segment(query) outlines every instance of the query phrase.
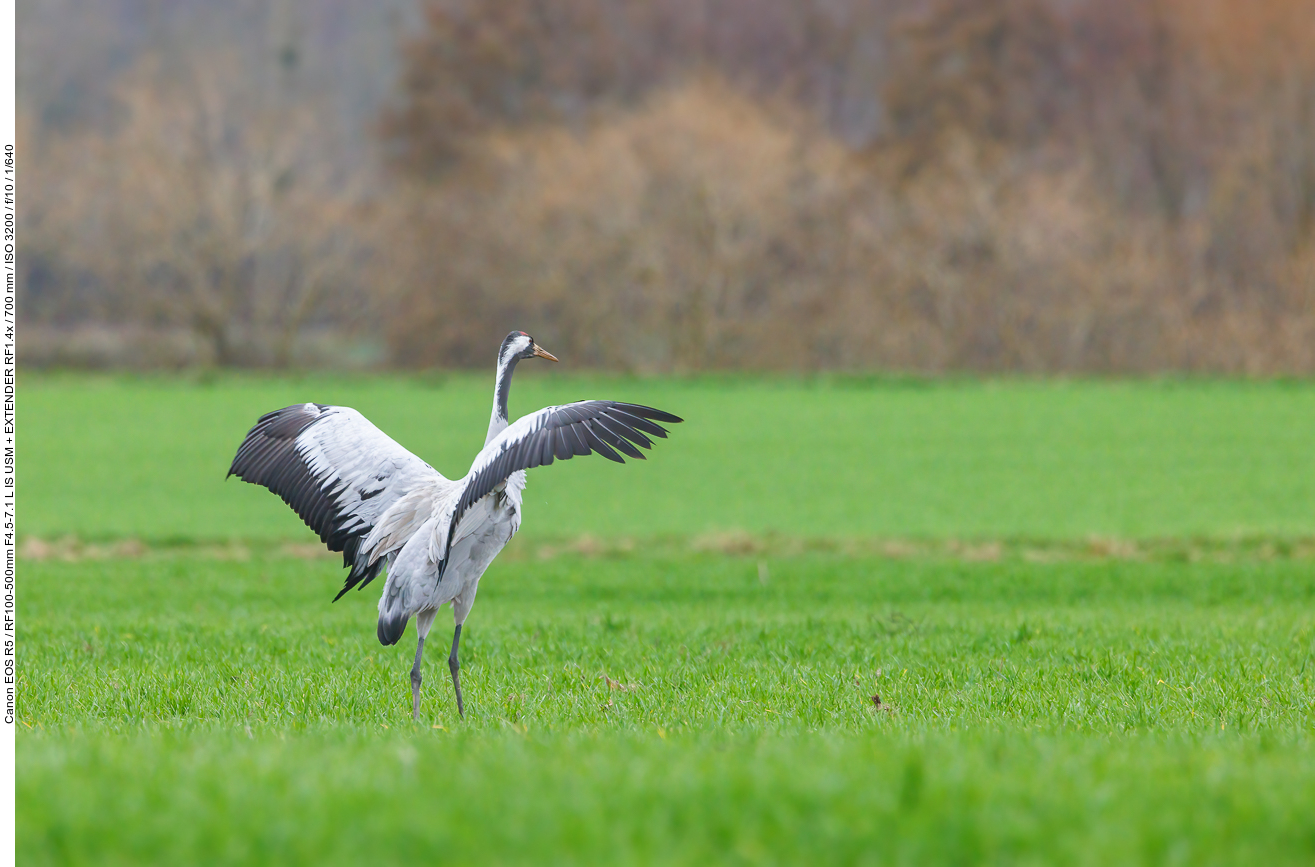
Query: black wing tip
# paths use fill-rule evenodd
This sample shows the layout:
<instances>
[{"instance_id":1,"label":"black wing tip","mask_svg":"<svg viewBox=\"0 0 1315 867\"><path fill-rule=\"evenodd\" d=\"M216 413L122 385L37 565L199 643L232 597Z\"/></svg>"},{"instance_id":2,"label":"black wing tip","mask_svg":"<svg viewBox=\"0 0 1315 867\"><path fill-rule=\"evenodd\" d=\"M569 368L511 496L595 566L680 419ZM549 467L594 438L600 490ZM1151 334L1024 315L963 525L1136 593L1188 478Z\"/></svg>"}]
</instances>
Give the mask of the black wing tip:
<instances>
[{"instance_id":1,"label":"black wing tip","mask_svg":"<svg viewBox=\"0 0 1315 867\"><path fill-rule=\"evenodd\" d=\"M366 565L362 566L355 562L360 541L364 537L356 535L338 549L333 548L331 544L329 550L342 550L344 554L344 566L351 568L342 588L331 602L336 602L352 589L362 590L376 578L382 571L385 565L384 560L380 559Z\"/></svg>"},{"instance_id":2,"label":"black wing tip","mask_svg":"<svg viewBox=\"0 0 1315 867\"><path fill-rule=\"evenodd\" d=\"M619 409L644 418L673 424L683 423L684 419L675 415L649 406L620 402L613 404Z\"/></svg>"}]
</instances>

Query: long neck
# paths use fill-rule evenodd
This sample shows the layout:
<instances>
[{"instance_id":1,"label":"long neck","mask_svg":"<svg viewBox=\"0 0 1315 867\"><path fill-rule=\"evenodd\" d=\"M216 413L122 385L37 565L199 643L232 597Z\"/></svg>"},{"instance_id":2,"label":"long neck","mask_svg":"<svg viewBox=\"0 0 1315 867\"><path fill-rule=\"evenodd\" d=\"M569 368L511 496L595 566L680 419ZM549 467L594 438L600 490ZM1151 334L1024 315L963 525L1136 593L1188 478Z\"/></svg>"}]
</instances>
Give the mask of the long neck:
<instances>
[{"instance_id":1,"label":"long neck","mask_svg":"<svg viewBox=\"0 0 1315 867\"><path fill-rule=\"evenodd\" d=\"M486 445L494 439L504 430L508 427L508 399L512 376L516 365L519 359L515 353L509 353L508 357L499 359L495 383L495 391L491 419L486 438Z\"/></svg>"}]
</instances>

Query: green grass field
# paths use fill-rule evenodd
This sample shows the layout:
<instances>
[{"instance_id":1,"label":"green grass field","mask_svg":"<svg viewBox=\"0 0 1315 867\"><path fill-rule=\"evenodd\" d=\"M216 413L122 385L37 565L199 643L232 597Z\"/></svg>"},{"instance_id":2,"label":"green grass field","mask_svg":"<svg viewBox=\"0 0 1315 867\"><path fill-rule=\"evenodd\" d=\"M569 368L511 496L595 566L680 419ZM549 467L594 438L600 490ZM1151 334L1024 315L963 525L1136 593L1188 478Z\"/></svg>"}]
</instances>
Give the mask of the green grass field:
<instances>
[{"instance_id":1,"label":"green grass field","mask_svg":"<svg viewBox=\"0 0 1315 867\"><path fill-rule=\"evenodd\" d=\"M593 395L656 404L690 419L640 467L583 459L531 473L523 533L488 572L462 642L467 718L457 718L441 649L428 656L422 720L410 721L407 679L414 633L393 649L374 641L376 586L329 605L343 575L334 559L306 557L307 532L270 493L222 477L236 443L259 412L302 399L353 404L448 475L460 475L482 438L489 396L481 379L221 380L203 385L168 379L26 378L21 384L20 532L30 555L20 569L19 844L22 863L823 863L1300 864L1315 860L1315 408L1309 384L586 380L540 376L517 380L512 411Z\"/></svg>"},{"instance_id":2,"label":"green grass field","mask_svg":"<svg viewBox=\"0 0 1315 867\"><path fill-rule=\"evenodd\" d=\"M734 530L804 537L906 537L1043 538L1286 535L1315 534L1315 383L898 382L839 380L832 383L761 380L695 381L552 378L525 364L511 394L512 414L588 397L615 397L667 409L689 419L647 464L622 469L606 461L573 461L530 476L523 533L529 537L689 534ZM182 380L25 379L20 410L24 532L46 537L69 533L92 539L136 536L146 540L282 539L309 535L276 497L224 477L233 453L255 418L269 409L309 400L353 406L451 478L461 477L483 442L492 396L491 377L463 376L431 381L398 379L321 380L222 379L199 388Z\"/></svg>"}]
</instances>

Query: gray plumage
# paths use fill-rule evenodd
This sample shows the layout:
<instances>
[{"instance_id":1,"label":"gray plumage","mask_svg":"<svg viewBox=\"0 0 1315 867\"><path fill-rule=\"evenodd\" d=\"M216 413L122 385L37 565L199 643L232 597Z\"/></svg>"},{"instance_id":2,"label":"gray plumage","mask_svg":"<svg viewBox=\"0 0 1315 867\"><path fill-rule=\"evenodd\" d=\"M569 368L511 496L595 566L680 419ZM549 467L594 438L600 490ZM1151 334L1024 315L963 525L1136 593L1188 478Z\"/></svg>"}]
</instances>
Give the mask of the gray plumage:
<instances>
[{"instance_id":1,"label":"gray plumage","mask_svg":"<svg viewBox=\"0 0 1315 867\"><path fill-rule=\"evenodd\" d=\"M395 442L354 409L310 403L292 406L261 416L239 448L228 474L263 486L282 497L333 552L342 551L349 574L335 601L353 587L363 588L384 570L387 574L379 605L377 636L384 645L396 644L414 615L419 639L412 675L413 715L418 715L423 645L440 606L451 603L456 627L449 663L460 712L464 713L457 653L461 627L471 610L482 574L519 528L526 470L594 452L617 462L644 457L639 448L652 448L651 436L665 438L667 431L656 422L679 423L681 418L649 407L612 401L586 401L546 408L508 424L507 408L510 380L517 361L536 356L556 361L523 332L511 332L500 348L492 414L485 444L464 477L452 481Z\"/></svg>"}]
</instances>

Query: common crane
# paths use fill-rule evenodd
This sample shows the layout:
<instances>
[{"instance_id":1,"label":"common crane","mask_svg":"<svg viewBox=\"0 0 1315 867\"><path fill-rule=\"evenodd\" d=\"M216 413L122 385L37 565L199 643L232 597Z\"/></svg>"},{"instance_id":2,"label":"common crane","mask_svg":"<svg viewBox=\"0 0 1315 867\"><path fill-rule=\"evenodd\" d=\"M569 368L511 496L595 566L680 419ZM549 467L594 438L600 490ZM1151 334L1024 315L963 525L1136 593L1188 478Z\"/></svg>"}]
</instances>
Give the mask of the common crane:
<instances>
[{"instance_id":1,"label":"common crane","mask_svg":"<svg viewBox=\"0 0 1315 867\"><path fill-rule=\"evenodd\" d=\"M638 447L652 448L648 435L665 438L667 431L657 422L678 423L683 419L651 407L606 400L589 400L547 407L508 424L508 398L511 379L518 361L535 357L558 361L524 332L514 330L503 340L498 356L493 407L485 443L465 476L452 481L395 442L354 409L313 403L295 405L263 415L245 436L228 473L278 494L333 552L342 552L349 573L334 602L354 587L363 588L384 570L387 575L378 608L377 638L384 646L398 643L411 616L415 616L419 642L410 675L414 718L418 718L424 643L440 606L452 602L455 628L448 662L460 715L465 716L457 656L462 627L472 607L481 575L519 528L526 470L594 452L622 464L623 456L644 459Z\"/></svg>"}]
</instances>

